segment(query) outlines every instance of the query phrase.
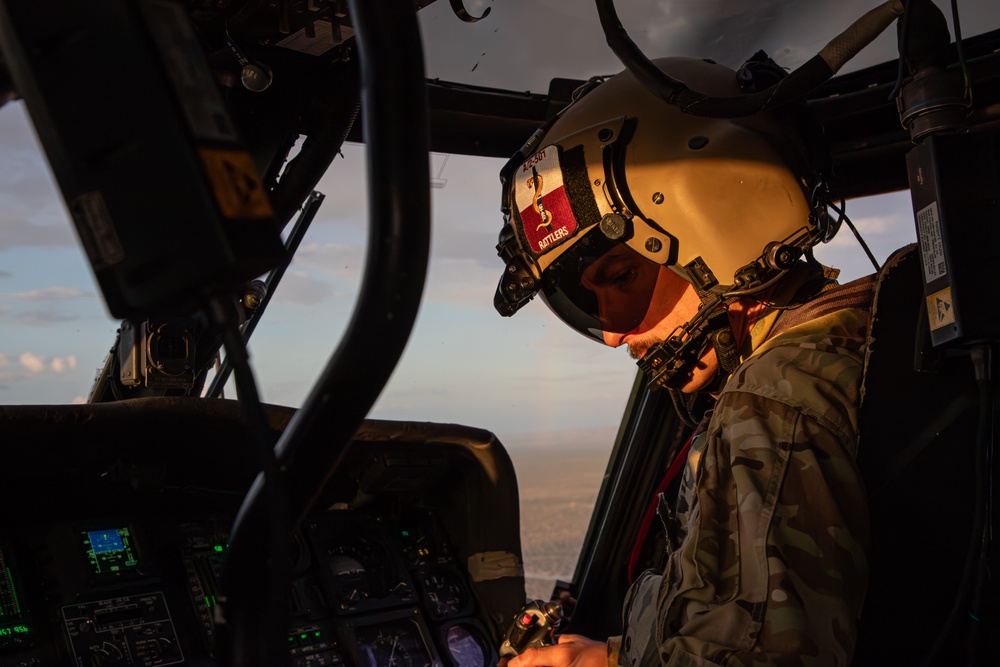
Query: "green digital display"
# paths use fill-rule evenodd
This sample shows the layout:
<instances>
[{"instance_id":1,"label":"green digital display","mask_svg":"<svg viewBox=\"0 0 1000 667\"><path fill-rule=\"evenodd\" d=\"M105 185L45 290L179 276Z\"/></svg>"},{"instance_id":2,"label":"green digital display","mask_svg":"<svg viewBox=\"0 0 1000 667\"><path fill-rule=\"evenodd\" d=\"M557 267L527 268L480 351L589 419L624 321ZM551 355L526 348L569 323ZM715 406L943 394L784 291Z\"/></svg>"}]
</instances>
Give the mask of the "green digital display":
<instances>
[{"instance_id":1,"label":"green digital display","mask_svg":"<svg viewBox=\"0 0 1000 667\"><path fill-rule=\"evenodd\" d=\"M2 580L0 580L0 619L16 616L21 613L21 609L16 589L14 584L13 573L7 565L2 552L0 552L0 568L2 568Z\"/></svg>"},{"instance_id":2,"label":"green digital display","mask_svg":"<svg viewBox=\"0 0 1000 667\"><path fill-rule=\"evenodd\" d=\"M27 623L28 616L24 607L22 597L19 592L20 582L12 560L8 558L9 552L0 546L0 650L21 645L28 641L31 632Z\"/></svg>"},{"instance_id":3,"label":"green digital display","mask_svg":"<svg viewBox=\"0 0 1000 667\"><path fill-rule=\"evenodd\" d=\"M124 527L107 529L81 531L81 536L91 574L104 578L115 578L135 573L138 565L137 551L129 527Z\"/></svg>"},{"instance_id":4,"label":"green digital display","mask_svg":"<svg viewBox=\"0 0 1000 667\"><path fill-rule=\"evenodd\" d=\"M0 637L5 638L21 636L26 636L30 633L28 627L24 625L18 624L19 625L5 626L0 625Z\"/></svg>"}]
</instances>

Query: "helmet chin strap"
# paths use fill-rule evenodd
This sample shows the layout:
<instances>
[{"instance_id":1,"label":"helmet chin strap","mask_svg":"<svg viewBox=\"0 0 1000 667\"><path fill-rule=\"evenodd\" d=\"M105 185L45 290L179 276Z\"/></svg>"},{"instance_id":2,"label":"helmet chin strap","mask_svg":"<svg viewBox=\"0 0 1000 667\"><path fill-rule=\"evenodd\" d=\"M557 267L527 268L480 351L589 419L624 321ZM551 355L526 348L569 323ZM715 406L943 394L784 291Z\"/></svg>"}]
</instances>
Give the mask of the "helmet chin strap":
<instances>
[{"instance_id":1,"label":"helmet chin strap","mask_svg":"<svg viewBox=\"0 0 1000 667\"><path fill-rule=\"evenodd\" d=\"M666 340L650 348L636 364L649 378L647 386L651 389L667 388L680 389L690 380L698 362L711 345L716 349L719 366L728 376L738 367L739 357L727 312L728 301L717 295L701 293L702 304L695 316L684 325L676 329Z\"/></svg>"}]
</instances>

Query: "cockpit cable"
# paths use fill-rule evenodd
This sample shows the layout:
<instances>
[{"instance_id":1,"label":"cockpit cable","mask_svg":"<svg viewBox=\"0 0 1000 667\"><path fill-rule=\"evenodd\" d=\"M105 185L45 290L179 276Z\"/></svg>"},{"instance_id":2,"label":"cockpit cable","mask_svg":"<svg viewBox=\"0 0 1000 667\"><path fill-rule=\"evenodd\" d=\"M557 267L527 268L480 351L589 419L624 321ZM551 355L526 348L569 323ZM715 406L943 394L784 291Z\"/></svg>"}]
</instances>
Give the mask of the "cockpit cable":
<instances>
[{"instance_id":1,"label":"cockpit cable","mask_svg":"<svg viewBox=\"0 0 1000 667\"><path fill-rule=\"evenodd\" d=\"M839 219L836 225L839 226L840 222L844 222L852 232L866 254L873 266L876 272L881 270L880 264L856 227L846 213L846 201L842 199L839 206L831 202L827 202L828 207L838 214Z\"/></svg>"},{"instance_id":2,"label":"cockpit cable","mask_svg":"<svg viewBox=\"0 0 1000 667\"><path fill-rule=\"evenodd\" d=\"M220 652L232 651L224 661L234 664L245 664L238 652L246 647L238 645L238 637L226 636L231 629L225 617L227 610L250 616L261 632L277 628L276 638L288 625L287 606L267 602L284 599L288 590L287 554L291 528L289 520L287 489L279 470L274 448L276 437L270 428L256 385L244 340L240 332L234 304L228 296L218 296L210 304L210 316L219 329L232 367L240 404L248 424L247 432L259 461L261 471L253 485L264 500L254 507L264 510L255 522L246 519L255 509L244 504L230 534L230 557L225 563L216 613L216 624L225 640L219 643ZM260 664L278 664L285 656L283 643L276 642L259 642L260 647L273 650L274 655L260 655ZM248 577L248 572L260 572L262 567L268 576ZM234 553L245 556L237 560L232 557Z\"/></svg>"},{"instance_id":3,"label":"cockpit cable","mask_svg":"<svg viewBox=\"0 0 1000 667\"><path fill-rule=\"evenodd\" d=\"M294 257L295 253L325 197L321 192L313 191L302 206L301 212L296 221L285 242L286 258L268 274L264 284L264 294L259 305L252 312L242 328L241 335L245 346L248 342L272 297L274 291ZM221 363L205 396L211 398L221 398L224 387L233 369L228 354Z\"/></svg>"},{"instance_id":4,"label":"cockpit cable","mask_svg":"<svg viewBox=\"0 0 1000 667\"><path fill-rule=\"evenodd\" d=\"M968 623L966 648L968 652L968 665L975 665L979 632L982 625L982 605L989 574L988 558L992 541L992 470L995 429L996 400L992 374L993 356L992 344L987 342L971 346L970 351L980 398L979 420L975 446L975 493L973 526L960 582L951 610L934 643L922 663L922 667L932 667L950 639L961 617L965 615Z\"/></svg>"},{"instance_id":5,"label":"cockpit cable","mask_svg":"<svg viewBox=\"0 0 1000 667\"><path fill-rule=\"evenodd\" d=\"M613 0L596 0L597 9L608 44L629 71L652 93L666 102L692 115L717 118L735 118L748 116L765 109L772 109L787 102L800 99L834 75L839 69L879 35L904 11L901 0L889 0L868 12L824 47L819 53L774 85L748 95L726 98L713 98L688 88L684 83L670 77L650 61L629 37L615 11Z\"/></svg>"}]
</instances>

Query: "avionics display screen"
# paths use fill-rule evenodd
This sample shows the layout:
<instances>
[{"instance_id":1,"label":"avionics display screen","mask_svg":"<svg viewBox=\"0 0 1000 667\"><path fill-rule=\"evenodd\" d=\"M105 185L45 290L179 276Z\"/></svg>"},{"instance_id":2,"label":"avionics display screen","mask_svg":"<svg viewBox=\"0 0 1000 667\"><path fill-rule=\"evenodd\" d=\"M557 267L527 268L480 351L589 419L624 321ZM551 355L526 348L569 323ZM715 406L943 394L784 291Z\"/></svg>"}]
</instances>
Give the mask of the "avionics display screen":
<instances>
[{"instance_id":1,"label":"avionics display screen","mask_svg":"<svg viewBox=\"0 0 1000 667\"><path fill-rule=\"evenodd\" d=\"M81 531L82 540L91 574L100 577L117 577L135 573L138 564L137 551L129 527L107 529Z\"/></svg>"},{"instance_id":2,"label":"avionics display screen","mask_svg":"<svg viewBox=\"0 0 1000 667\"><path fill-rule=\"evenodd\" d=\"M6 557L4 548L0 547L0 649L19 645L27 641L30 632L27 622L27 618L19 591L20 587L17 574L13 566L13 562Z\"/></svg>"}]
</instances>

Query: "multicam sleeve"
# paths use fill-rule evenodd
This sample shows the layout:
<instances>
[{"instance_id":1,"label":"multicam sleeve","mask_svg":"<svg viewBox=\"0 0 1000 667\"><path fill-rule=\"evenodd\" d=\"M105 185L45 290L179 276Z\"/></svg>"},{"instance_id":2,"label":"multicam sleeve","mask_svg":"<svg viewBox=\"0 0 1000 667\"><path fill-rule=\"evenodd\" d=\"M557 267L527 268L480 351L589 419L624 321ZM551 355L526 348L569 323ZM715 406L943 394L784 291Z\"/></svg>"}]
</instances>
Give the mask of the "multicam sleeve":
<instances>
[{"instance_id":1,"label":"multicam sleeve","mask_svg":"<svg viewBox=\"0 0 1000 667\"><path fill-rule=\"evenodd\" d=\"M778 383L765 372L757 384L752 376L737 385L740 389L723 393L695 465L694 503L687 522L687 538L669 558L658 606L658 644L661 662L668 665L705 665L809 667L849 664L867 581L866 551L868 535L867 504L854 460L856 415L852 413L854 383L823 380L830 370L823 361L820 377L810 376L812 363L789 363L783 356L802 354L801 349L771 351L763 368L781 374ZM797 389L779 396L782 385Z\"/></svg>"}]
</instances>

